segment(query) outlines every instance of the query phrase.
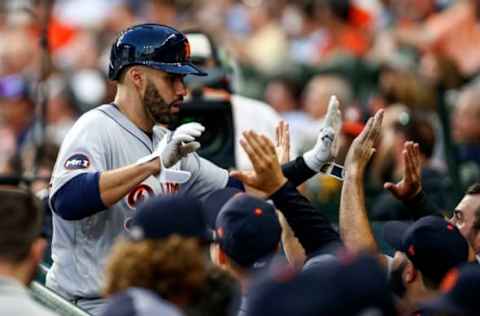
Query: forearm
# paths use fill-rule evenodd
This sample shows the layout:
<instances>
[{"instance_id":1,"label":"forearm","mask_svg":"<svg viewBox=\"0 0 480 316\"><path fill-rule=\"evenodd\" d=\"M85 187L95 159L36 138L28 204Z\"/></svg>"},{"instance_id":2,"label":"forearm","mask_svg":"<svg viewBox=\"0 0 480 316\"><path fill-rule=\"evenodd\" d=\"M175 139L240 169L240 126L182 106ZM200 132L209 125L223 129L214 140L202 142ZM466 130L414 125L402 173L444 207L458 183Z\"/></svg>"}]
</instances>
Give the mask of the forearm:
<instances>
[{"instance_id":1,"label":"forearm","mask_svg":"<svg viewBox=\"0 0 480 316\"><path fill-rule=\"evenodd\" d=\"M150 176L159 172L159 163L158 158L149 162L137 165L135 164L112 170L102 172L100 176L99 183L100 195L103 202L109 208L120 200L132 189Z\"/></svg>"},{"instance_id":2,"label":"forearm","mask_svg":"<svg viewBox=\"0 0 480 316\"><path fill-rule=\"evenodd\" d=\"M307 256L308 256L333 242L341 243L338 233L334 230L329 221L322 213L317 211L306 198L297 191L294 184L287 182L270 197L273 201L278 209L282 212L297 238L304 249Z\"/></svg>"},{"instance_id":3,"label":"forearm","mask_svg":"<svg viewBox=\"0 0 480 316\"><path fill-rule=\"evenodd\" d=\"M282 171L285 176L289 181L291 183L296 186L300 185L311 178L316 175L316 172L308 167L305 162L303 157L301 156L294 160L282 165Z\"/></svg>"},{"instance_id":4,"label":"forearm","mask_svg":"<svg viewBox=\"0 0 480 316\"><path fill-rule=\"evenodd\" d=\"M343 184L341 196L339 221L341 237L347 249L357 252L361 252L366 251L374 253L378 253L378 247L371 228L369 222L365 206L364 190L363 183L363 177L347 174Z\"/></svg>"}]
</instances>

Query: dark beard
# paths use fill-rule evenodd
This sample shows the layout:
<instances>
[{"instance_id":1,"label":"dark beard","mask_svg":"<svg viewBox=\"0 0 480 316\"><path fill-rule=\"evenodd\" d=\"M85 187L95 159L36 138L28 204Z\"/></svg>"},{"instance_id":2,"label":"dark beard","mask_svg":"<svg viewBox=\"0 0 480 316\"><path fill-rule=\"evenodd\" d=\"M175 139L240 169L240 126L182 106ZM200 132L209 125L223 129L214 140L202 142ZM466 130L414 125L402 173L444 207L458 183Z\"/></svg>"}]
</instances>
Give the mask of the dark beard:
<instances>
[{"instance_id":1,"label":"dark beard","mask_svg":"<svg viewBox=\"0 0 480 316\"><path fill-rule=\"evenodd\" d=\"M405 286L403 283L402 275L404 270L406 266L406 262L402 262L396 269L394 269L390 272L389 281L389 286L392 291L398 298L402 298L405 294L406 290Z\"/></svg>"},{"instance_id":2,"label":"dark beard","mask_svg":"<svg viewBox=\"0 0 480 316\"><path fill-rule=\"evenodd\" d=\"M166 103L152 82L148 80L143 102L144 108L147 115L155 124L159 124L170 125L176 123L178 118L176 114L171 113L171 104Z\"/></svg>"}]
</instances>

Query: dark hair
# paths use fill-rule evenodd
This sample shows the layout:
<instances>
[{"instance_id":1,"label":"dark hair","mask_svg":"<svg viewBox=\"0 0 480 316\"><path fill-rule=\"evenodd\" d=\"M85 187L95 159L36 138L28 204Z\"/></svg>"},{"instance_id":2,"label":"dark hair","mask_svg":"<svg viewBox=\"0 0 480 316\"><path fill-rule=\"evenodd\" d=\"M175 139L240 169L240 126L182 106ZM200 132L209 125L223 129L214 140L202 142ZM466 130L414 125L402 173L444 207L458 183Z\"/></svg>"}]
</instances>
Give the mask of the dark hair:
<instances>
[{"instance_id":1,"label":"dark hair","mask_svg":"<svg viewBox=\"0 0 480 316\"><path fill-rule=\"evenodd\" d=\"M480 194L480 183L478 182L473 184L467 189L466 194L469 195L475 195ZM476 230L480 230L480 207L475 210L475 218L473 226Z\"/></svg>"},{"instance_id":2,"label":"dark hair","mask_svg":"<svg viewBox=\"0 0 480 316\"><path fill-rule=\"evenodd\" d=\"M404 124L397 122L394 127L396 131L404 135L407 140L415 142L419 144L419 148L421 153L429 160L433 155L435 145L436 141L435 133L431 123L428 120L410 115L409 121Z\"/></svg>"},{"instance_id":3,"label":"dark hair","mask_svg":"<svg viewBox=\"0 0 480 316\"><path fill-rule=\"evenodd\" d=\"M40 235L42 226L43 210L41 203L30 191L12 187L4 187L0 189L0 219L0 259L16 263L25 260L28 256L31 247L33 243Z\"/></svg>"},{"instance_id":4,"label":"dark hair","mask_svg":"<svg viewBox=\"0 0 480 316\"><path fill-rule=\"evenodd\" d=\"M195 301L192 305L186 308L188 316L215 315L220 316L234 315L233 311L238 310L240 291L240 287L238 283L228 272L216 267L211 267L208 271L207 279L199 292Z\"/></svg>"}]
</instances>

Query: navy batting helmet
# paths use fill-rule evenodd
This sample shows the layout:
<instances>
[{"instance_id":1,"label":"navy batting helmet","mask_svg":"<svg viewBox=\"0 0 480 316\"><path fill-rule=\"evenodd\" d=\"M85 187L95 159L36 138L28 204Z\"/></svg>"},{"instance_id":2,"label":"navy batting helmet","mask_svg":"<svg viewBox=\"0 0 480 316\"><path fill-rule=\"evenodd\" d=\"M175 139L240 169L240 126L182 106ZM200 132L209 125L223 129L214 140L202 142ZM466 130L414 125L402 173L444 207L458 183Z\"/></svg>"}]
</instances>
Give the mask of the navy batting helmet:
<instances>
[{"instance_id":1,"label":"navy batting helmet","mask_svg":"<svg viewBox=\"0 0 480 316\"><path fill-rule=\"evenodd\" d=\"M127 29L120 35L113 45L111 51L109 69L109 79L114 80L118 80L120 73L126 66L133 65L143 65L169 73L182 74L189 74L203 76L208 75L190 62L190 46L188 40L182 33L171 27L157 24L140 24Z\"/></svg>"}]
</instances>

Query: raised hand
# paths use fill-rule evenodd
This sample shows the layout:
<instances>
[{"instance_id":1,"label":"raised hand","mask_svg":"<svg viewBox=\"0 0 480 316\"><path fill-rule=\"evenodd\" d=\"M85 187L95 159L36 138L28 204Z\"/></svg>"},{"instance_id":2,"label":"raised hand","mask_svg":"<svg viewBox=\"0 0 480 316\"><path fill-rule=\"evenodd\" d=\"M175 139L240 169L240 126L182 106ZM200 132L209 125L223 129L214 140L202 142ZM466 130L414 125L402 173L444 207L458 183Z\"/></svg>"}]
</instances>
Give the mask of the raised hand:
<instances>
[{"instance_id":1,"label":"raised hand","mask_svg":"<svg viewBox=\"0 0 480 316\"><path fill-rule=\"evenodd\" d=\"M280 164L284 164L290 162L290 142L289 127L288 123L284 121L280 121L276 127L276 136L275 147Z\"/></svg>"},{"instance_id":2,"label":"raised hand","mask_svg":"<svg viewBox=\"0 0 480 316\"><path fill-rule=\"evenodd\" d=\"M252 188L265 192L268 196L272 194L285 184L287 180L283 174L274 146L271 140L265 136L256 133L252 131L247 131L242 134L244 138L240 140L240 144L247 154L252 164L254 171L233 171L229 174Z\"/></svg>"},{"instance_id":3,"label":"raised hand","mask_svg":"<svg viewBox=\"0 0 480 316\"><path fill-rule=\"evenodd\" d=\"M363 176L364 171L368 162L375 151L374 146L380 135L383 118L383 110L379 110L375 115L369 119L361 134L356 137L352 143L346 156L344 168L346 176L354 176L358 175Z\"/></svg>"},{"instance_id":4,"label":"raised hand","mask_svg":"<svg viewBox=\"0 0 480 316\"><path fill-rule=\"evenodd\" d=\"M205 131L205 127L200 124L195 122L191 122L179 126L173 133L171 138L167 141L166 145L161 143L162 144L158 145L162 147L160 155L162 159L163 165L167 168L169 168L176 164L177 162L189 154L194 152L200 148L200 143L194 140L202 135L201 134Z\"/></svg>"},{"instance_id":5,"label":"raised hand","mask_svg":"<svg viewBox=\"0 0 480 316\"><path fill-rule=\"evenodd\" d=\"M412 198L420 192L422 188L421 181L421 163L419 145L411 141L404 142L404 149L402 153L404 171L402 179L396 184L388 182L384 184L384 188L388 190L398 199L404 201Z\"/></svg>"},{"instance_id":6,"label":"raised hand","mask_svg":"<svg viewBox=\"0 0 480 316\"><path fill-rule=\"evenodd\" d=\"M336 96L331 96L326 116L314 147L303 155L305 162L309 168L319 173L324 164L334 159L338 151L338 140L342 122L341 119L341 113L339 109L339 103Z\"/></svg>"}]
</instances>

